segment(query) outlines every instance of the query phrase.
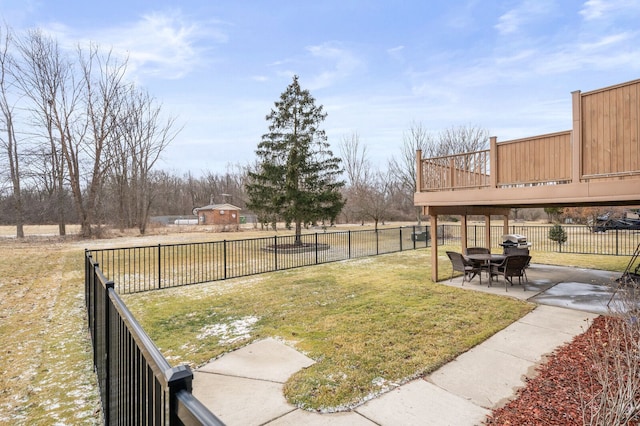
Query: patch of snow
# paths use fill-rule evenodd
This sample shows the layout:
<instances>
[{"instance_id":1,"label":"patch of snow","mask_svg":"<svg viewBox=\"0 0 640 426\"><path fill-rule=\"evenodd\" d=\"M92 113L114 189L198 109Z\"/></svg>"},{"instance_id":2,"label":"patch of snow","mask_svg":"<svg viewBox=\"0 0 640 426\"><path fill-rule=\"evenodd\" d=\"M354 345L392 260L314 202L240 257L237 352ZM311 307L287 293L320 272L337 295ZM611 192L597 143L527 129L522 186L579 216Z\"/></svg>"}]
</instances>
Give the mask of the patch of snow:
<instances>
[{"instance_id":1,"label":"patch of snow","mask_svg":"<svg viewBox=\"0 0 640 426\"><path fill-rule=\"evenodd\" d=\"M248 316L243 318L226 323L220 323L209 325L204 327L199 335L195 336L200 340L213 336L218 337L221 344L226 344L249 338L253 325L259 321L259 318L252 316Z\"/></svg>"}]
</instances>

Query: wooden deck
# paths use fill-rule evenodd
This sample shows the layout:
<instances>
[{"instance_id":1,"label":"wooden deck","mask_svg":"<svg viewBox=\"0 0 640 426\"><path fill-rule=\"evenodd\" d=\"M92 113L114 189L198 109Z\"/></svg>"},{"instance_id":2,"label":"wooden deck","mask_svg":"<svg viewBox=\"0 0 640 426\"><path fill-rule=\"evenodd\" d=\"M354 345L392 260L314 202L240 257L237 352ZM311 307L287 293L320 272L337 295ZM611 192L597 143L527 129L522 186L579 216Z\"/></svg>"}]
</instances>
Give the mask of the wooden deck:
<instances>
[{"instance_id":1,"label":"wooden deck","mask_svg":"<svg viewBox=\"0 0 640 426\"><path fill-rule=\"evenodd\" d=\"M630 82L586 93L573 92L573 121L571 130L515 140L500 142L495 137L491 138L489 150L435 158L422 158L419 151L417 157L417 191L414 198L415 205L424 207L426 215L435 210L442 212L449 206L456 211L461 207L517 207L611 205L640 205L640 79Z\"/></svg>"},{"instance_id":2,"label":"wooden deck","mask_svg":"<svg viewBox=\"0 0 640 426\"><path fill-rule=\"evenodd\" d=\"M422 158L422 152L417 152L416 192L414 196L414 205L423 207L423 213L430 216L432 230L437 228L438 215L461 215L462 249L466 248L466 229L467 215L484 215L488 225L491 215L503 215L505 231L508 234L508 217L511 208L566 206L591 206L640 205L640 79L617 85L585 93L578 91L572 93L572 121L570 130L498 143L496 136L491 138L489 150L432 158ZM437 250L432 249L432 280L438 280ZM491 248L491 237L488 233L485 238Z\"/></svg>"}]
</instances>

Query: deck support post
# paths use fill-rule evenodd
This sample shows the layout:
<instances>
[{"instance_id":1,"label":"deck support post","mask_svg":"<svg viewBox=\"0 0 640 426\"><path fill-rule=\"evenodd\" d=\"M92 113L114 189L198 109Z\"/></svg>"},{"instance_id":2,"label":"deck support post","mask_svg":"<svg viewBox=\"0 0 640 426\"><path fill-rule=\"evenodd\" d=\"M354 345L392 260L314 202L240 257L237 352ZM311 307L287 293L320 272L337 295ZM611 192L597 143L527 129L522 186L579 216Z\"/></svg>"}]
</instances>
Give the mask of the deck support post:
<instances>
[{"instance_id":1,"label":"deck support post","mask_svg":"<svg viewBox=\"0 0 640 426\"><path fill-rule=\"evenodd\" d=\"M431 278L434 283L438 281L438 239L437 230L438 223L437 218L437 214L431 212L430 216L431 238L431 256L432 270L432 274Z\"/></svg>"},{"instance_id":2,"label":"deck support post","mask_svg":"<svg viewBox=\"0 0 640 426\"><path fill-rule=\"evenodd\" d=\"M467 247L467 214L462 214L461 217L460 231L461 245L463 255L466 251Z\"/></svg>"},{"instance_id":3,"label":"deck support post","mask_svg":"<svg viewBox=\"0 0 640 426\"><path fill-rule=\"evenodd\" d=\"M580 183L581 176L582 172L581 167L581 163L582 155L581 157L582 138L581 133L582 115L581 92L580 90L572 92L572 121L571 144L571 170L572 184Z\"/></svg>"},{"instance_id":4,"label":"deck support post","mask_svg":"<svg viewBox=\"0 0 640 426\"><path fill-rule=\"evenodd\" d=\"M485 244L488 249L491 250L491 216L492 215L489 214L485 215Z\"/></svg>"}]
</instances>

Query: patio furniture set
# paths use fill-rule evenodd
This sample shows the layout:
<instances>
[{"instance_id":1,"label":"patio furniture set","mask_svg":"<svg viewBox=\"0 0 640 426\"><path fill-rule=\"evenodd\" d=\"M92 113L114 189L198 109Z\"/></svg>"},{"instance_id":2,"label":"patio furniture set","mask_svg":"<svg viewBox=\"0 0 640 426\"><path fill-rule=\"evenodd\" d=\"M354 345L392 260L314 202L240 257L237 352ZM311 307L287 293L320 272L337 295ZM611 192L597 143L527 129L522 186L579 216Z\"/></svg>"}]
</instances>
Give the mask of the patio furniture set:
<instances>
[{"instance_id":1,"label":"patio furniture set","mask_svg":"<svg viewBox=\"0 0 640 426\"><path fill-rule=\"evenodd\" d=\"M527 283L526 269L529 265L531 258L527 250L516 248L505 247L504 254L492 254L488 248L478 247L472 247L466 249L464 254L447 250L447 254L452 264L452 278L455 271L463 273L463 286L465 281L469 282L478 275L481 285L482 283L482 274L485 272L489 279L489 288L493 280L497 280L499 276L503 277L505 285L505 290L508 291L508 287L513 285L513 279L518 277L518 283L522 285L524 290L526 290L525 283Z\"/></svg>"}]
</instances>

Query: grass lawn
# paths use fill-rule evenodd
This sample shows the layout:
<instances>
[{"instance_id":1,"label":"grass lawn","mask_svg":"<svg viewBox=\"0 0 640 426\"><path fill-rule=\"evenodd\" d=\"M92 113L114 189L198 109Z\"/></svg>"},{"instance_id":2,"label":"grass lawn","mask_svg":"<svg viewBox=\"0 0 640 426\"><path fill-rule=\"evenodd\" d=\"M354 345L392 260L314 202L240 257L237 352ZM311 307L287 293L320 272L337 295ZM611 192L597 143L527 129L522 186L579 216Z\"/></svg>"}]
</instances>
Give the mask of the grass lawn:
<instances>
[{"instance_id":1,"label":"grass lawn","mask_svg":"<svg viewBox=\"0 0 640 426\"><path fill-rule=\"evenodd\" d=\"M430 282L429 250L413 251L310 267L220 282L124 296L125 302L172 364L185 362L197 367L220 355L260 338L276 337L288 342L316 361L314 365L295 374L285 385L286 398L292 403L308 409L333 411L353 406L395 384L402 383L432 371L510 324L531 310L533 305L513 299L448 287Z\"/></svg>"}]
</instances>

